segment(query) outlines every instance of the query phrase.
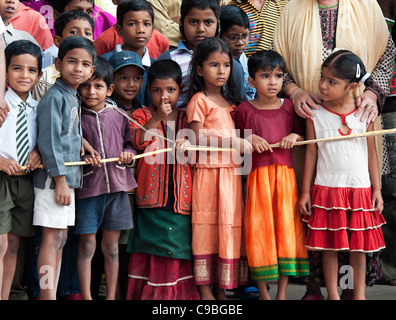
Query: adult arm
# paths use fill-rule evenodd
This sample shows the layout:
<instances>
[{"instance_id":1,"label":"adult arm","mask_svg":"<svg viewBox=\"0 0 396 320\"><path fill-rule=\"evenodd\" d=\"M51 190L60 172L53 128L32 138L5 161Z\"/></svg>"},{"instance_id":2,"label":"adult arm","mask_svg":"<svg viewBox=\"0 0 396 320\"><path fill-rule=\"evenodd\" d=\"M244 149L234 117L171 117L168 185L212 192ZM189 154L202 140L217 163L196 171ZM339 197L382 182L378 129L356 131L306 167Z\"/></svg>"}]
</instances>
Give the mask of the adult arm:
<instances>
[{"instance_id":1,"label":"adult arm","mask_svg":"<svg viewBox=\"0 0 396 320\"><path fill-rule=\"evenodd\" d=\"M9 111L9 108L4 98L5 90L5 74L6 76L5 60L4 47L2 41L0 41L0 127L1 127L6 118Z\"/></svg>"}]
</instances>

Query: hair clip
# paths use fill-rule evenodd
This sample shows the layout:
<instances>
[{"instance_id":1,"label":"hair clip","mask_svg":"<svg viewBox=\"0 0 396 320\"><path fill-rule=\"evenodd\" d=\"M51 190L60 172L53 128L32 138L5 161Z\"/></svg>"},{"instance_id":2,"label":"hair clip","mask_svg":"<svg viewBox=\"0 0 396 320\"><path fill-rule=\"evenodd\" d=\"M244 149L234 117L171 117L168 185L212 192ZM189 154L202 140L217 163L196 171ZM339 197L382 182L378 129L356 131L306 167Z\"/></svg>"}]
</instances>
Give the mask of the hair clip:
<instances>
[{"instance_id":1,"label":"hair clip","mask_svg":"<svg viewBox=\"0 0 396 320\"><path fill-rule=\"evenodd\" d=\"M356 74L356 78L360 78L361 72L360 68L360 64L357 64Z\"/></svg>"}]
</instances>

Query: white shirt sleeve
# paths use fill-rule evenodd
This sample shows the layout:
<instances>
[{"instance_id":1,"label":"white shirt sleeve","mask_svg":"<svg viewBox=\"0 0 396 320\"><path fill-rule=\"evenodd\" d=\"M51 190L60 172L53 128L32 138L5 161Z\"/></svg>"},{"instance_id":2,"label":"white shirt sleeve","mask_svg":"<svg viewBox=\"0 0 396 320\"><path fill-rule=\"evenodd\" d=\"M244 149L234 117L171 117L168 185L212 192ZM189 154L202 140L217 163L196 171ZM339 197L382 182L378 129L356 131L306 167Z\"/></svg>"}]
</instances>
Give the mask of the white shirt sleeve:
<instances>
[{"instance_id":1,"label":"white shirt sleeve","mask_svg":"<svg viewBox=\"0 0 396 320\"><path fill-rule=\"evenodd\" d=\"M0 34L3 34L6 30L6 28L2 19L0 19Z\"/></svg>"}]
</instances>

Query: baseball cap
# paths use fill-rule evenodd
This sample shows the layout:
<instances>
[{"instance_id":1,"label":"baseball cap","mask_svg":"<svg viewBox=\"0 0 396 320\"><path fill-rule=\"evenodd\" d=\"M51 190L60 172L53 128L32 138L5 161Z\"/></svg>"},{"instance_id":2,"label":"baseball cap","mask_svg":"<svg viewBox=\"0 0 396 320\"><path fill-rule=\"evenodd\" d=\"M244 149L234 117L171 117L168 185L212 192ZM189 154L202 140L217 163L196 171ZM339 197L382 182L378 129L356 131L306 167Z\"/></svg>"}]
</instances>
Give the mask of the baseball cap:
<instances>
[{"instance_id":1,"label":"baseball cap","mask_svg":"<svg viewBox=\"0 0 396 320\"><path fill-rule=\"evenodd\" d=\"M131 65L134 65L140 68L144 71L145 71L145 69L142 64L141 58L140 57L136 52L125 50L117 52L116 52L110 57L109 62L112 65L114 72L123 67Z\"/></svg>"}]
</instances>

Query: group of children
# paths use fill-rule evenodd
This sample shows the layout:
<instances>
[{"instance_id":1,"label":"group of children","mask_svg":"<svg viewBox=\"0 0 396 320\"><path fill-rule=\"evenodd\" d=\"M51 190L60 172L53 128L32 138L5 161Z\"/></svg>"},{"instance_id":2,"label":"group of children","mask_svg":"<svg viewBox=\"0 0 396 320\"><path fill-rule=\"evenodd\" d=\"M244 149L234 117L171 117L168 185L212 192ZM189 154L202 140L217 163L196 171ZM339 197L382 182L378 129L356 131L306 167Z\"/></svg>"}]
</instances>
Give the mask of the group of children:
<instances>
[{"instance_id":1,"label":"group of children","mask_svg":"<svg viewBox=\"0 0 396 320\"><path fill-rule=\"evenodd\" d=\"M256 280L260 299L269 299L266 281L279 278L277 299L285 299L289 276L301 277L309 275L308 250L323 250L324 273L330 299L337 299L337 250L349 250L355 274L355 299L364 299L365 253L379 250L385 246L380 226L384 224L376 152L372 138L313 144L307 146L301 200L295 176L291 149L298 140L311 139L364 132L373 128L351 116L356 108L349 94L371 79L360 59L349 51L339 51L331 55L323 64L319 86L322 97L321 109L304 125L296 114L289 99L280 97L285 67L284 59L274 51L259 51L241 63L248 42L249 20L243 12L228 6L220 7L217 0L184 0L181 6L180 29L184 38L177 47L164 53L156 60L150 57L146 45L153 31L154 12L146 0L124 0L117 8L117 33L125 39L113 52L97 57L92 35L92 22L88 15L73 11L60 14L55 23L57 53L51 73L43 79L40 47L26 40L13 41L6 49L7 102L11 110L0 131L0 198L3 205L0 211L0 268L1 300L9 297L20 238L34 235L34 226L42 226L42 236L37 263L37 271L41 299L56 299L64 246L67 240L69 226L78 237L77 270L82 299L92 299L91 284L92 261L96 247L96 234L101 230L101 249L103 253L107 299L116 299L119 276L119 243L122 230L130 230L127 250L129 257L126 299L226 299L224 289L232 289ZM252 165L245 186L242 179L241 156ZM155 152L134 162L136 154ZM307 237L301 214L306 217L308 228ZM214 146L221 149L193 151ZM83 159L87 165L70 164ZM311 184L315 172L316 178L311 193ZM158 153L167 147L173 151Z\"/></svg>"}]
</instances>

